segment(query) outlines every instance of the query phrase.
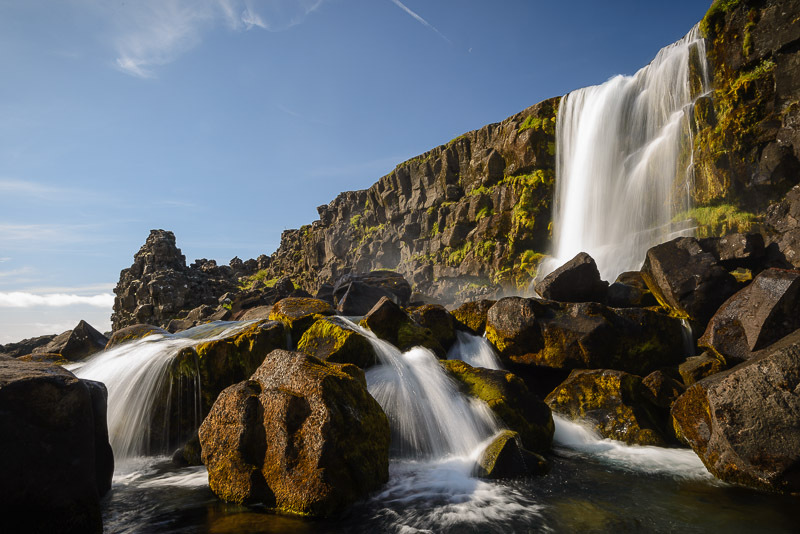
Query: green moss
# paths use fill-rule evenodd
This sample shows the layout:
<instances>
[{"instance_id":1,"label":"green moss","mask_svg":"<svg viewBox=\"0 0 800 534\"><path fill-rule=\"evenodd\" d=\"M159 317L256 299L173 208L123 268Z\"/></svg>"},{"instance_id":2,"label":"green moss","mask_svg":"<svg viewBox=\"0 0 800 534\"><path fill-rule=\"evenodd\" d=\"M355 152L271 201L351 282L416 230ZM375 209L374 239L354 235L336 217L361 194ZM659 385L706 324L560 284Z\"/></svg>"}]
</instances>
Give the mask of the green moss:
<instances>
[{"instance_id":1,"label":"green moss","mask_svg":"<svg viewBox=\"0 0 800 534\"><path fill-rule=\"evenodd\" d=\"M554 135L556 117L555 114L550 117L542 117L534 115L528 116L523 122L518 129L518 133L522 133L522 132L530 129L543 131L549 135Z\"/></svg>"},{"instance_id":2,"label":"green moss","mask_svg":"<svg viewBox=\"0 0 800 534\"><path fill-rule=\"evenodd\" d=\"M350 225L354 228L358 226L361 219L361 215L359 214L355 214L357 215L352 216L350 220Z\"/></svg>"},{"instance_id":3,"label":"green moss","mask_svg":"<svg viewBox=\"0 0 800 534\"><path fill-rule=\"evenodd\" d=\"M437 221L433 223L429 236L429 237L433 237L439 233L439 226L438 221Z\"/></svg>"},{"instance_id":4,"label":"green moss","mask_svg":"<svg viewBox=\"0 0 800 534\"><path fill-rule=\"evenodd\" d=\"M256 282L262 282L267 287L272 289L280 278L267 279L270 274L268 270L263 269L250 276L240 279L239 284L239 288L243 290L250 290Z\"/></svg>"},{"instance_id":5,"label":"green moss","mask_svg":"<svg viewBox=\"0 0 800 534\"><path fill-rule=\"evenodd\" d=\"M697 226L696 233L698 237L721 236L729 233L740 232L749 232L758 224L759 218L754 214L742 211L730 204L718 204L720 205L697 207L687 212L683 212L677 215L674 220L679 221L689 219L695 219Z\"/></svg>"},{"instance_id":6,"label":"green moss","mask_svg":"<svg viewBox=\"0 0 800 534\"><path fill-rule=\"evenodd\" d=\"M724 15L740 4L742 0L715 0L700 23L700 30L703 36L708 37L717 32L719 27L724 19Z\"/></svg>"},{"instance_id":7,"label":"green moss","mask_svg":"<svg viewBox=\"0 0 800 534\"><path fill-rule=\"evenodd\" d=\"M447 148L451 147L457 142L463 139L467 139L467 134L463 134L451 140L447 143Z\"/></svg>"},{"instance_id":8,"label":"green moss","mask_svg":"<svg viewBox=\"0 0 800 534\"><path fill-rule=\"evenodd\" d=\"M490 195L494 190L495 186L488 187L481 185L480 187L474 188L469 192L467 196L475 196L483 194Z\"/></svg>"},{"instance_id":9,"label":"green moss","mask_svg":"<svg viewBox=\"0 0 800 534\"><path fill-rule=\"evenodd\" d=\"M466 242L457 249L452 251L447 257L446 264L452 266L457 266L461 264L464 260L467 254L472 250L473 244L472 242Z\"/></svg>"},{"instance_id":10,"label":"green moss","mask_svg":"<svg viewBox=\"0 0 800 534\"><path fill-rule=\"evenodd\" d=\"M490 216L494 214L494 210L492 208L486 207L482 207L478 212L475 217L475 221L479 221L484 218Z\"/></svg>"}]
</instances>

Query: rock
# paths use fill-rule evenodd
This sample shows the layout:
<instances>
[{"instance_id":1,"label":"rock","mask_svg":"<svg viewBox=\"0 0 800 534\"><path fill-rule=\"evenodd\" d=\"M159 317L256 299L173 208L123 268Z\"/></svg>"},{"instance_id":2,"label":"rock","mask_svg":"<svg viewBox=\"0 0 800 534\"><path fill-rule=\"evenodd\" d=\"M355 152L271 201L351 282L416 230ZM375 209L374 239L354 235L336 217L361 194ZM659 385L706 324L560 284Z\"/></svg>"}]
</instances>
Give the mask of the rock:
<instances>
[{"instance_id":1,"label":"rock","mask_svg":"<svg viewBox=\"0 0 800 534\"><path fill-rule=\"evenodd\" d=\"M770 231L768 243L778 248L782 256L788 264L796 269L800 269L800 185L795 185L786 195L784 199L771 205L767 210L765 221Z\"/></svg>"},{"instance_id":2,"label":"rock","mask_svg":"<svg viewBox=\"0 0 800 534\"><path fill-rule=\"evenodd\" d=\"M721 304L737 290L736 280L718 263L712 254L704 252L696 239L683 237L658 245L648 250L642 270L642 274L649 288L659 302L677 316L692 320L694 331L702 331Z\"/></svg>"},{"instance_id":3,"label":"rock","mask_svg":"<svg viewBox=\"0 0 800 534\"><path fill-rule=\"evenodd\" d=\"M734 233L719 237L711 237L698 240L703 251L711 253L718 262L729 271L738 268L744 268L756 271L762 271L761 264L765 257L765 243L762 235L757 233Z\"/></svg>"},{"instance_id":4,"label":"rock","mask_svg":"<svg viewBox=\"0 0 800 534\"><path fill-rule=\"evenodd\" d=\"M661 370L657 370L644 377L642 380L643 392L645 396L651 403L659 408L669 409L677 398L685 391L685 386Z\"/></svg>"},{"instance_id":5,"label":"rock","mask_svg":"<svg viewBox=\"0 0 800 534\"><path fill-rule=\"evenodd\" d=\"M209 471L209 486L217 496L226 501L241 503L260 503L283 512L325 517L340 515L354 502L365 497L388 480L389 423L380 406L367 392L363 372L353 365L329 364L300 353L277 350L270 353L250 379L231 386L221 393L199 431L203 460Z\"/></svg>"},{"instance_id":6,"label":"rock","mask_svg":"<svg viewBox=\"0 0 800 534\"><path fill-rule=\"evenodd\" d=\"M325 301L335 307L334 292L334 285L325 283L320 286L314 298Z\"/></svg>"},{"instance_id":7,"label":"rock","mask_svg":"<svg viewBox=\"0 0 800 534\"><path fill-rule=\"evenodd\" d=\"M407 306L411 293L410 286L403 276L391 271L374 271L366 274L350 274L342 276L334 285L333 294L338 310L342 315L356 316L365 315L382 297L387 297L400 306Z\"/></svg>"},{"instance_id":8,"label":"rock","mask_svg":"<svg viewBox=\"0 0 800 534\"><path fill-rule=\"evenodd\" d=\"M746 287L729 298L712 317L705 332L698 340L698 345L709 349L723 361L733 364L748 360L754 352L764 348L781 338L800 328L800 271L769 269L760 274Z\"/></svg>"},{"instance_id":9,"label":"rock","mask_svg":"<svg viewBox=\"0 0 800 534\"><path fill-rule=\"evenodd\" d=\"M384 297L365 315L360 324L374 333L378 337L394 345L403 351L407 350L415 346L422 346L434 351L441 358L445 357L446 352L430 330L419 325L400 307L388 298Z\"/></svg>"},{"instance_id":10,"label":"rock","mask_svg":"<svg viewBox=\"0 0 800 534\"><path fill-rule=\"evenodd\" d=\"M800 365L800 330L763 350L746 362L697 382L678 398L671 411L677 434L688 442L712 474L724 481L773 491L800 492Z\"/></svg>"},{"instance_id":11,"label":"rock","mask_svg":"<svg viewBox=\"0 0 800 534\"><path fill-rule=\"evenodd\" d=\"M109 339L105 347L106 350L127 342L139 339L152 335L169 335L169 332L157 326L141 324L137 324L123 328L115 332Z\"/></svg>"},{"instance_id":12,"label":"rock","mask_svg":"<svg viewBox=\"0 0 800 534\"><path fill-rule=\"evenodd\" d=\"M435 338L446 351L456 342L455 326L455 322L452 315L442 305L427 304L412 309L410 314L412 319L421 326L430 330Z\"/></svg>"},{"instance_id":13,"label":"rock","mask_svg":"<svg viewBox=\"0 0 800 534\"><path fill-rule=\"evenodd\" d=\"M174 372L193 379L195 373L199 374L201 403L201 414L207 414L221 391L230 385L246 379L261 365L265 358L272 350L286 348L286 332L282 323L268 320L258 322L225 337L199 343L193 348L184 349L175 359Z\"/></svg>"},{"instance_id":14,"label":"rock","mask_svg":"<svg viewBox=\"0 0 800 534\"><path fill-rule=\"evenodd\" d=\"M108 342L107 338L83 320L82 319L73 330L65 332L57 336L46 345L35 348L32 353L55 353L59 354L64 358L71 361L77 361L97 352L103 350Z\"/></svg>"},{"instance_id":15,"label":"rock","mask_svg":"<svg viewBox=\"0 0 800 534\"><path fill-rule=\"evenodd\" d=\"M620 371L604 369L598 370L573 370L566 381L548 395L545 401L554 412L570 419L587 421L601 436L630 444L663 446L667 445L663 430L658 423L659 419L654 407L647 399L646 389L642 384L641 377Z\"/></svg>"},{"instance_id":16,"label":"rock","mask_svg":"<svg viewBox=\"0 0 800 534\"><path fill-rule=\"evenodd\" d=\"M53 340L56 336L55 334L51 335L48 335L25 339L19 342L0 345L0 355L6 355L13 358L31 354L36 348L45 346Z\"/></svg>"},{"instance_id":17,"label":"rock","mask_svg":"<svg viewBox=\"0 0 800 534\"><path fill-rule=\"evenodd\" d=\"M684 384L687 387L706 377L719 372L725 369L725 365L717 358L706 352L698 356L688 357L685 362L679 365L678 369Z\"/></svg>"},{"instance_id":18,"label":"rock","mask_svg":"<svg viewBox=\"0 0 800 534\"><path fill-rule=\"evenodd\" d=\"M602 281L596 264L589 254L581 252L572 259L548 275L535 286L536 292L545 299L566 302L605 302L609 282Z\"/></svg>"},{"instance_id":19,"label":"rock","mask_svg":"<svg viewBox=\"0 0 800 534\"><path fill-rule=\"evenodd\" d=\"M456 321L456 326L466 330L477 335L483 335L485 329L488 311L496 302L495 300L487 300L483 300L473 301L464 303L453 311L451 313Z\"/></svg>"},{"instance_id":20,"label":"rock","mask_svg":"<svg viewBox=\"0 0 800 534\"><path fill-rule=\"evenodd\" d=\"M660 368L678 364L683 358L682 326L678 320L649 310L637 308L615 309L596 303L563 303L518 297L508 297L500 300L489 310L486 329L488 339L497 349L501 357L507 364L542 367L561 370L584 369L614 369L644 375Z\"/></svg>"},{"instance_id":21,"label":"rock","mask_svg":"<svg viewBox=\"0 0 800 534\"><path fill-rule=\"evenodd\" d=\"M350 363L365 368L375 363L375 352L368 340L339 317L334 316L319 319L304 333L298 344L298 351L325 361L340 363Z\"/></svg>"},{"instance_id":22,"label":"rock","mask_svg":"<svg viewBox=\"0 0 800 534\"><path fill-rule=\"evenodd\" d=\"M444 360L442 363L449 375L457 381L464 393L484 401L505 426L519 434L523 448L544 454L550 449L554 432L554 424L550 408L529 391L524 382L513 374L506 371L476 368L458 360Z\"/></svg>"},{"instance_id":23,"label":"rock","mask_svg":"<svg viewBox=\"0 0 800 534\"><path fill-rule=\"evenodd\" d=\"M203 465L201 455L201 448L199 438L199 436L196 432L185 444L174 452L172 458L173 464L180 467Z\"/></svg>"},{"instance_id":24,"label":"rock","mask_svg":"<svg viewBox=\"0 0 800 534\"><path fill-rule=\"evenodd\" d=\"M47 363L59 365L66 365L71 362L58 353L51 353L47 352L45 353L38 353L25 355L18 358L21 361L34 362Z\"/></svg>"},{"instance_id":25,"label":"rock","mask_svg":"<svg viewBox=\"0 0 800 534\"><path fill-rule=\"evenodd\" d=\"M621 274L614 283L609 286L606 298L606 304L612 307L620 308L635 307L644 307L657 306L658 302L649 290L640 273L641 272L626 272Z\"/></svg>"},{"instance_id":26,"label":"rock","mask_svg":"<svg viewBox=\"0 0 800 534\"><path fill-rule=\"evenodd\" d=\"M0 457L0 498L3 504L3 513L0 517L0 532L64 532L73 533L102 532L100 499L110 486L113 467L105 417L105 388L100 384L80 380L67 370L53 365L0 358L0 433L3 437L3 453Z\"/></svg>"},{"instance_id":27,"label":"rock","mask_svg":"<svg viewBox=\"0 0 800 534\"><path fill-rule=\"evenodd\" d=\"M549 470L549 466L546 460L541 456L522 448L518 443L518 433L507 430L497 435L487 447L480 453L473 472L473 476L490 479L505 479L546 474Z\"/></svg>"},{"instance_id":28,"label":"rock","mask_svg":"<svg viewBox=\"0 0 800 534\"><path fill-rule=\"evenodd\" d=\"M241 314L236 316L235 320L241 321L264 320L268 319L270 314L272 311L273 305L266 305L262 306L258 306L244 310Z\"/></svg>"},{"instance_id":29,"label":"rock","mask_svg":"<svg viewBox=\"0 0 800 534\"><path fill-rule=\"evenodd\" d=\"M299 340L304 332L318 319L324 316L329 316L334 314L333 308L326 302L320 300L309 298L304 298L288 297L277 302L273 307L268 319L282 322L291 334L292 340Z\"/></svg>"}]
</instances>

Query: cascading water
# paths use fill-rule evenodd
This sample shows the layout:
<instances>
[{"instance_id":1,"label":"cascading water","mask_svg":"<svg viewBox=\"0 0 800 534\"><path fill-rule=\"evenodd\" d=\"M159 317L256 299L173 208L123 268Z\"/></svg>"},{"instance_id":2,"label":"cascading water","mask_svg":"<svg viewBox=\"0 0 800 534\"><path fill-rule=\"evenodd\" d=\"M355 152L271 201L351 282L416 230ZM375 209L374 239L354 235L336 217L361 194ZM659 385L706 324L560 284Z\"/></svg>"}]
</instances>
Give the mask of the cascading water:
<instances>
[{"instance_id":1,"label":"cascading water","mask_svg":"<svg viewBox=\"0 0 800 534\"><path fill-rule=\"evenodd\" d=\"M457 359L463 361L469 365L475 367L480 367L488 369L501 369L502 366L496 353L493 347L485 337L477 336L460 330L456 332L456 342L450 349L447 355L448 359Z\"/></svg>"},{"instance_id":2,"label":"cascading water","mask_svg":"<svg viewBox=\"0 0 800 534\"><path fill-rule=\"evenodd\" d=\"M201 342L229 335L247 327L250 323L217 322L204 325L171 336L153 335L103 351L82 362L67 367L78 377L103 382L108 390L108 416L109 440L117 460L148 454L169 452L169 447L176 445L175 439L185 439L190 436L179 434L194 431L200 424L199 402L200 386L196 368L188 372L174 372L173 367L182 351ZM188 421L191 428L183 429L174 427L181 421Z\"/></svg>"},{"instance_id":3,"label":"cascading water","mask_svg":"<svg viewBox=\"0 0 800 534\"><path fill-rule=\"evenodd\" d=\"M639 269L648 248L678 235L689 234L692 230L688 221L674 223L675 218L691 208L690 192L693 184L691 124L694 101L708 91L709 81L704 41L697 26L681 40L661 50L652 62L632 76L616 76L603 84L573 91L561 100L556 126L557 174L554 208L554 256L544 261L537 275L541 278L582 251L588 253L596 260L602 278L612 281L623 271Z\"/></svg>"}]
</instances>

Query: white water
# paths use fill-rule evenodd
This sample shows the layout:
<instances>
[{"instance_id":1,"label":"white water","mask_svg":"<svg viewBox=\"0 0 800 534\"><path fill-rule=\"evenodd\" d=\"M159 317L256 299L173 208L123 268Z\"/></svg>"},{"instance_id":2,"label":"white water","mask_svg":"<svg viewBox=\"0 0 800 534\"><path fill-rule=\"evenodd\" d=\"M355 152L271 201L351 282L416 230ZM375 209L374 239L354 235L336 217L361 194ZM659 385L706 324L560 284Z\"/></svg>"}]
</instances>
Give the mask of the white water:
<instances>
[{"instance_id":1,"label":"white water","mask_svg":"<svg viewBox=\"0 0 800 534\"><path fill-rule=\"evenodd\" d=\"M493 347L486 338L458 330L456 333L457 341L448 352L447 359L453 359L460 360L474 367L480 367L488 369L502 369L502 366L496 353Z\"/></svg>"},{"instance_id":2,"label":"white water","mask_svg":"<svg viewBox=\"0 0 800 534\"><path fill-rule=\"evenodd\" d=\"M182 349L196 345L200 342L227 336L250 325L251 321L240 323L211 323L193 328L176 335L152 335L96 354L83 362L67 366L77 377L103 382L108 390L108 418L109 440L117 460L150 453L151 435L154 418L162 417L164 428L160 429L164 436L169 436L169 402L164 406L165 414L155 414L158 402L172 397L171 392L170 366L174 358ZM199 377L195 376L192 387L198 399L200 394ZM198 427L200 422L199 403L195 403L193 417Z\"/></svg>"},{"instance_id":3,"label":"white water","mask_svg":"<svg viewBox=\"0 0 800 534\"><path fill-rule=\"evenodd\" d=\"M601 85L584 88L570 93L561 100L556 126L557 174L554 207L554 256L544 261L537 275L541 278L581 252L587 252L596 260L602 279L614 281L621 272L639 269L649 248L679 235L689 235L691 229L688 222L672 223L676 215L690 208L689 192L693 186L690 125L694 101L707 91L709 84L704 43L696 26L686 37L660 51L652 62L632 76L617 76ZM703 88L698 95L692 92L690 58L693 48L699 52Z\"/></svg>"}]
</instances>

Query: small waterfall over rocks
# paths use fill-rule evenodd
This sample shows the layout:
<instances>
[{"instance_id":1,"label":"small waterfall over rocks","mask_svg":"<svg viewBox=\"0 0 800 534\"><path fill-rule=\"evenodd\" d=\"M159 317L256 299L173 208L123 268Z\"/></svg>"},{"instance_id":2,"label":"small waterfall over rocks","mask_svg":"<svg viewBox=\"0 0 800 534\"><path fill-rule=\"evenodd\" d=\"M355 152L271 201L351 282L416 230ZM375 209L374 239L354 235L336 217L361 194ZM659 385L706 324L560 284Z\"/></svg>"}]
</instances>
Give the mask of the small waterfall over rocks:
<instances>
[{"instance_id":1,"label":"small waterfall over rocks","mask_svg":"<svg viewBox=\"0 0 800 534\"><path fill-rule=\"evenodd\" d=\"M704 41L696 25L682 40L662 49L651 63L632 76L615 76L603 84L573 91L563 98L558 113L556 128L557 170L553 225L553 257L544 261L537 276L541 278L580 252L587 252L596 260L602 279L613 281L621 272L639 269L649 248L679 235L688 235L693 231L688 221L674 221L691 208L690 192L693 186L692 137L691 129L694 101L709 90L709 78Z\"/></svg>"},{"instance_id":2,"label":"small waterfall over rocks","mask_svg":"<svg viewBox=\"0 0 800 534\"><path fill-rule=\"evenodd\" d=\"M497 354L490 342L484 337L475 335L464 331L458 330L456 333L456 343L448 350L447 358L460 360L473 367L480 367L488 369L503 369Z\"/></svg>"}]
</instances>

